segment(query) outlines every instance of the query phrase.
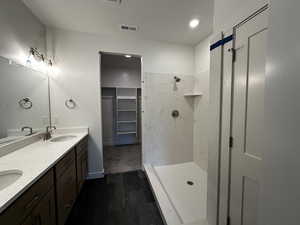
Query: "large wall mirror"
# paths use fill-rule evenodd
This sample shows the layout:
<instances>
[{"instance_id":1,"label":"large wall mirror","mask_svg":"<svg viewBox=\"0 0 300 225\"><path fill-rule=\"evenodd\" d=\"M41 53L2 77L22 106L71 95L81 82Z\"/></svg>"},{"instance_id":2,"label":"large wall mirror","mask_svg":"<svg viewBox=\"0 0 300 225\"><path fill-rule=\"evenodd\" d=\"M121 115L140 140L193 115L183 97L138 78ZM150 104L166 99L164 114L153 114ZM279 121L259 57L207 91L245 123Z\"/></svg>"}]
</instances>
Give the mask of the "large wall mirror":
<instances>
[{"instance_id":1,"label":"large wall mirror","mask_svg":"<svg viewBox=\"0 0 300 225\"><path fill-rule=\"evenodd\" d=\"M49 107L48 78L46 74L16 63L3 57L0 57L0 147L30 136L44 130L49 124Z\"/></svg>"}]
</instances>

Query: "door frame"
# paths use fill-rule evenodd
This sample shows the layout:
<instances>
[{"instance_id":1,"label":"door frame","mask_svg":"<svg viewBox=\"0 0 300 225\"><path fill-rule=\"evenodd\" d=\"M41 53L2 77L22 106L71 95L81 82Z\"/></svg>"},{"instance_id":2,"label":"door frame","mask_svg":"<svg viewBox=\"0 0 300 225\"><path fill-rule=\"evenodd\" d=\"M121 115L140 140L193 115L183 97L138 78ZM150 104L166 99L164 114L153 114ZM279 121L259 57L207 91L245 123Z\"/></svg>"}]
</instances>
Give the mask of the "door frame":
<instances>
[{"instance_id":1,"label":"door frame","mask_svg":"<svg viewBox=\"0 0 300 225\"><path fill-rule=\"evenodd\" d=\"M235 36L237 28L241 26L255 17L261 13L269 9L269 4L266 4L261 8L242 21L226 32L223 32L223 36L226 37L233 35L233 40L224 45L223 49L222 58L222 62L221 91L222 89L221 98L221 102L222 102L220 110L221 117L220 130L220 135L219 158L220 161L219 166L218 190L217 215L217 225L230 225L230 214L229 210L230 206L230 193L231 171L231 148L232 124L233 98L234 67L235 47Z\"/></svg>"},{"instance_id":2,"label":"door frame","mask_svg":"<svg viewBox=\"0 0 300 225\"><path fill-rule=\"evenodd\" d=\"M144 81L144 71L143 60L143 56L138 54L134 54L127 52L115 52L103 51L99 51L99 69L100 67L99 74L99 82L100 87L99 101L101 102L102 97L101 86L101 82L102 60L102 56L103 54L120 55L131 55L131 56L140 58L141 64L141 151L141 166L142 164L143 166L144 159L144 141L143 143L145 133L144 130L144 115L143 117L144 111L144 98L145 94ZM103 142L102 123L102 106L100 109L100 118L101 134L100 139L101 137L102 152L101 150L102 164L103 169L102 167L103 174L105 174L104 165L103 148L104 150ZM142 165L142 169L143 169L143 167Z\"/></svg>"}]
</instances>

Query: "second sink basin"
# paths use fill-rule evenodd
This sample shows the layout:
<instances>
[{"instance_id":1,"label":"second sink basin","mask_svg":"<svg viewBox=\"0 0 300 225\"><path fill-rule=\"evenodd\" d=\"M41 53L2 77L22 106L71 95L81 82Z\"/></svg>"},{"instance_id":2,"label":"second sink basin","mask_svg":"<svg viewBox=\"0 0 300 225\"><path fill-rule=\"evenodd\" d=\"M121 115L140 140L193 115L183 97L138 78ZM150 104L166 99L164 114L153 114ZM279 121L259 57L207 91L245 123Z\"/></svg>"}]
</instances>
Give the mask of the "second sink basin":
<instances>
[{"instance_id":1,"label":"second sink basin","mask_svg":"<svg viewBox=\"0 0 300 225\"><path fill-rule=\"evenodd\" d=\"M76 138L76 136L74 135L63 135L65 136L60 136L52 138L50 141L53 142L62 142L70 140L74 138Z\"/></svg>"},{"instance_id":2,"label":"second sink basin","mask_svg":"<svg viewBox=\"0 0 300 225\"><path fill-rule=\"evenodd\" d=\"M18 170L7 170L5 171L0 171L0 191L11 185L17 181L22 175L23 174L22 171Z\"/></svg>"}]
</instances>

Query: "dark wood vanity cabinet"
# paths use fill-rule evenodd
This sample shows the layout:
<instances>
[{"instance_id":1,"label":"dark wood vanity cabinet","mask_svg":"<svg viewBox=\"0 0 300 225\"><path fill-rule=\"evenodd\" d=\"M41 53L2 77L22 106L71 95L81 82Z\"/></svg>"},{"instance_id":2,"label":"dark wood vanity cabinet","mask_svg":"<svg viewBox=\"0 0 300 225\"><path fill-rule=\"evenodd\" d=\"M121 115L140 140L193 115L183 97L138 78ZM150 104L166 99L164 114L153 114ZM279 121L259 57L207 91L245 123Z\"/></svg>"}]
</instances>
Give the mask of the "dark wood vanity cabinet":
<instances>
[{"instance_id":1,"label":"dark wood vanity cabinet","mask_svg":"<svg viewBox=\"0 0 300 225\"><path fill-rule=\"evenodd\" d=\"M58 225L64 225L69 214L75 202L77 195L77 187L75 153L74 148L55 166L56 182L56 197L57 213L57 217Z\"/></svg>"},{"instance_id":2,"label":"dark wood vanity cabinet","mask_svg":"<svg viewBox=\"0 0 300 225\"><path fill-rule=\"evenodd\" d=\"M76 156L77 180L77 193L79 194L86 179L88 170L88 142L87 138L84 138L76 147Z\"/></svg>"},{"instance_id":3,"label":"dark wood vanity cabinet","mask_svg":"<svg viewBox=\"0 0 300 225\"><path fill-rule=\"evenodd\" d=\"M87 174L88 152L88 139L84 138L55 166L56 182L56 190L57 202L56 200L57 208L57 217L58 225L64 225L80 191L86 179Z\"/></svg>"},{"instance_id":4,"label":"dark wood vanity cabinet","mask_svg":"<svg viewBox=\"0 0 300 225\"><path fill-rule=\"evenodd\" d=\"M0 215L0 224L19 225L55 225L55 217L56 219L55 210L54 185L54 174L52 169L41 178L28 190L23 194L7 209Z\"/></svg>"},{"instance_id":5,"label":"dark wood vanity cabinet","mask_svg":"<svg viewBox=\"0 0 300 225\"><path fill-rule=\"evenodd\" d=\"M0 225L64 225L70 212L83 185L87 175L87 151L88 143L87 138L85 138L71 150L52 168L44 175L2 213L0 215Z\"/></svg>"},{"instance_id":6,"label":"dark wood vanity cabinet","mask_svg":"<svg viewBox=\"0 0 300 225\"><path fill-rule=\"evenodd\" d=\"M56 215L55 202L55 198L54 189L52 189L39 203L37 206L21 225L55 225L56 223Z\"/></svg>"}]
</instances>

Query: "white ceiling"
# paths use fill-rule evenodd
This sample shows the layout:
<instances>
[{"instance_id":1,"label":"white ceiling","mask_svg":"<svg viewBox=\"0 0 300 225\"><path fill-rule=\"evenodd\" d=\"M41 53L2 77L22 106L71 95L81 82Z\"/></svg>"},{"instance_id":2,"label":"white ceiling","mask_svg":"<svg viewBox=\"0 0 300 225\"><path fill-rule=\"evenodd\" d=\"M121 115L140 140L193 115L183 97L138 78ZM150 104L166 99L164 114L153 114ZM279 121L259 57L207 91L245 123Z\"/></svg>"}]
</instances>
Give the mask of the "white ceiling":
<instances>
[{"instance_id":1,"label":"white ceiling","mask_svg":"<svg viewBox=\"0 0 300 225\"><path fill-rule=\"evenodd\" d=\"M119 35L138 35L145 39L165 41L176 43L189 44L196 44L205 37L212 31L213 19L213 0L122 0L122 4L115 4L102 0L22 0L40 20L48 26L77 31L100 34ZM122 24L126 24L138 26L139 30L133 34L132 32L121 31L119 27ZM196 17L200 19L200 26L193 30L189 28L189 20Z\"/></svg>"}]
</instances>

